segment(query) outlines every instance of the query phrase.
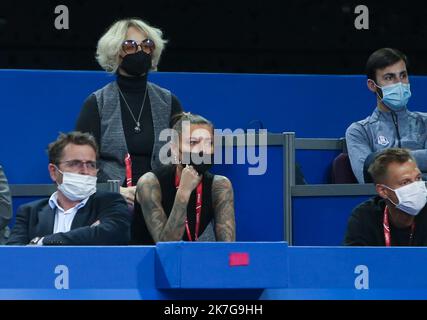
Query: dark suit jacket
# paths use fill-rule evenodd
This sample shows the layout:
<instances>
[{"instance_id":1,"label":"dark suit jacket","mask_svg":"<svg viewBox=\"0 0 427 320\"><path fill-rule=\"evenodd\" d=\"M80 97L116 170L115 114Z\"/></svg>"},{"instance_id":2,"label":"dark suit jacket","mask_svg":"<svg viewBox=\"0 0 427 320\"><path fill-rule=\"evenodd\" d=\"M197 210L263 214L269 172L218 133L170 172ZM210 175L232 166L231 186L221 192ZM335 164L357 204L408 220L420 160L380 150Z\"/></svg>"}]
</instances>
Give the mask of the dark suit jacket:
<instances>
[{"instance_id":1,"label":"dark suit jacket","mask_svg":"<svg viewBox=\"0 0 427 320\"><path fill-rule=\"evenodd\" d=\"M43 244L46 245L127 245L130 239L130 225L131 217L124 198L119 193L105 192L95 192L88 200L85 206L79 209L74 218L69 232L53 233L55 213L48 204L48 198L32 202L21 206L18 210L14 227L7 243L9 245L27 245L34 237L44 237ZM101 222L96 226L90 226L98 220Z\"/></svg>"}]
</instances>

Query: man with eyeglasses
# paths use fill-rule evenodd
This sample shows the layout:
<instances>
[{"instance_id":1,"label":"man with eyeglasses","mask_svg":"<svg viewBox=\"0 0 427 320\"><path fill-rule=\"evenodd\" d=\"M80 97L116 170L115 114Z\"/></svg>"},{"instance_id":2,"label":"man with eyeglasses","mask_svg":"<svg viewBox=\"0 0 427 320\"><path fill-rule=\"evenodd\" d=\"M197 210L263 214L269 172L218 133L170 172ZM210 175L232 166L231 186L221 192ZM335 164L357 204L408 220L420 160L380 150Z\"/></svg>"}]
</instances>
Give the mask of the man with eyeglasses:
<instances>
[{"instance_id":1,"label":"man with eyeglasses","mask_svg":"<svg viewBox=\"0 0 427 320\"><path fill-rule=\"evenodd\" d=\"M127 245L130 238L130 222L131 218L125 201L119 193L96 191L98 164L97 165L98 148L94 139L89 133L72 132L67 134L60 134L57 140L51 143L48 148L49 162L48 168L51 178L57 185L57 191L52 194L50 198L35 201L21 206L18 210L15 224L7 244L12 245Z\"/></svg>"},{"instance_id":2,"label":"man with eyeglasses","mask_svg":"<svg viewBox=\"0 0 427 320\"><path fill-rule=\"evenodd\" d=\"M421 171L427 173L427 113L409 111L407 105L411 95L409 79L407 68L408 60L406 56L398 50L390 48L382 48L371 54L366 64L367 82L368 89L376 96L376 107L372 115L363 120L352 123L346 132L346 141L352 170L359 183L370 183L372 179L367 170L377 154L384 149L394 147L409 149L412 155L416 160Z\"/></svg>"}]
</instances>

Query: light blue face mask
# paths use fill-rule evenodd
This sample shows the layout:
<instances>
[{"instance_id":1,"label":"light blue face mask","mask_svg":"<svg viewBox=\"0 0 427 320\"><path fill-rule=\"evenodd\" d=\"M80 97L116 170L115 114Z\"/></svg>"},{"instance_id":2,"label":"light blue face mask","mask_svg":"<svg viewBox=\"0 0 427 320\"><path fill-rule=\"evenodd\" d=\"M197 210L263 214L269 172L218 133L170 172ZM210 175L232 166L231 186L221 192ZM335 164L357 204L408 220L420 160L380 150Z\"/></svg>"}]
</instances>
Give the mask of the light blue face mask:
<instances>
[{"instance_id":1,"label":"light blue face mask","mask_svg":"<svg viewBox=\"0 0 427 320\"><path fill-rule=\"evenodd\" d=\"M381 100L385 105L393 111L399 111L403 109L407 104L411 96L410 85L400 82L398 83L382 87L375 85L382 90L383 97Z\"/></svg>"}]
</instances>

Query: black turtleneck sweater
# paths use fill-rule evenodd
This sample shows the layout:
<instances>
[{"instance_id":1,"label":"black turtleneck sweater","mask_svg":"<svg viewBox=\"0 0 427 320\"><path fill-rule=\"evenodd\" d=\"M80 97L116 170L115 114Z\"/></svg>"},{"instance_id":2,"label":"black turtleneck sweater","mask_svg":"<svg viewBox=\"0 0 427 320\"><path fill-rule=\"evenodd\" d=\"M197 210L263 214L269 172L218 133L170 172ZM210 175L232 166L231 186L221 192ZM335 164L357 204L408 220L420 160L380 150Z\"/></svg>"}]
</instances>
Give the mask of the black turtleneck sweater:
<instances>
[{"instance_id":1,"label":"black turtleneck sweater","mask_svg":"<svg viewBox=\"0 0 427 320\"><path fill-rule=\"evenodd\" d=\"M139 178L145 173L151 170L151 158L154 142L154 132L150 99L147 92L140 120L141 129L141 133L135 133L134 129L136 124L123 98L120 95L120 103L123 128L128 150L132 160L132 175L133 185L136 185ZM125 98L128 105L132 112L135 119L139 119L138 118L144 98L146 87L147 77L126 77L118 74L117 79L118 85ZM84 103L76 124L76 130L93 134L99 146L100 145L101 135L100 118L95 94L91 94ZM182 107L176 96L172 94L171 117L178 113L182 112Z\"/></svg>"}]
</instances>

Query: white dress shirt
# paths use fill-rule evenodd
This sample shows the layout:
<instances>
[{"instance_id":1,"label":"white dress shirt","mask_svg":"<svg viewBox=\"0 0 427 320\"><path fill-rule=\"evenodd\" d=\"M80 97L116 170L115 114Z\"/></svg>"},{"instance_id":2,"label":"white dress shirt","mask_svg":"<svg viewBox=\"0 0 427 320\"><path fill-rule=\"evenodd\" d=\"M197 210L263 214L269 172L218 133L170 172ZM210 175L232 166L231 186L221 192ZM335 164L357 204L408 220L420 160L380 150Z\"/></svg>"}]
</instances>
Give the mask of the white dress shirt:
<instances>
[{"instance_id":1,"label":"white dress shirt","mask_svg":"<svg viewBox=\"0 0 427 320\"><path fill-rule=\"evenodd\" d=\"M70 231L73 220L78 210L83 207L86 203L90 197L84 199L75 206L65 211L58 203L57 198L57 191L51 195L49 201L49 205L55 212L55 217L53 233L66 232Z\"/></svg>"}]
</instances>

